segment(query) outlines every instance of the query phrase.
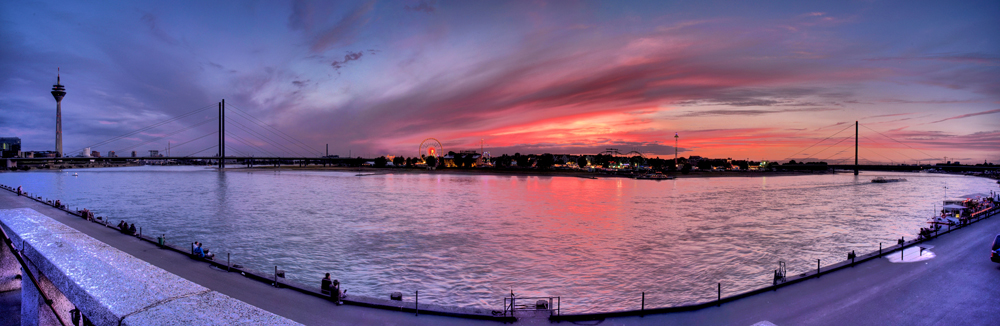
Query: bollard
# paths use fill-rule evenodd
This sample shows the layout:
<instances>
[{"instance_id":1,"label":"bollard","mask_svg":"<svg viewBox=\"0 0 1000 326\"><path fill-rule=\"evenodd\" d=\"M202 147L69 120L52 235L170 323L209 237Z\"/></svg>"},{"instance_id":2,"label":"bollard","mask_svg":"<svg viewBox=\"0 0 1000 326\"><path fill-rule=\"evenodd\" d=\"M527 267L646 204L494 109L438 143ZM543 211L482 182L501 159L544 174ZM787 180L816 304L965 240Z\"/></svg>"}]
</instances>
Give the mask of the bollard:
<instances>
[{"instance_id":1,"label":"bollard","mask_svg":"<svg viewBox=\"0 0 1000 326\"><path fill-rule=\"evenodd\" d=\"M901 246L900 252L901 256L901 263L904 259L904 251L902 245Z\"/></svg>"},{"instance_id":2,"label":"bollard","mask_svg":"<svg viewBox=\"0 0 1000 326\"><path fill-rule=\"evenodd\" d=\"M879 246L879 258L883 257L882 256L882 244L880 241Z\"/></svg>"},{"instance_id":3,"label":"bollard","mask_svg":"<svg viewBox=\"0 0 1000 326\"><path fill-rule=\"evenodd\" d=\"M817 259L817 278L819 278L820 274L820 259Z\"/></svg>"},{"instance_id":4,"label":"bollard","mask_svg":"<svg viewBox=\"0 0 1000 326\"><path fill-rule=\"evenodd\" d=\"M139 228L139 234L138 236L141 240L142 236L142 227Z\"/></svg>"},{"instance_id":5,"label":"bollard","mask_svg":"<svg viewBox=\"0 0 1000 326\"><path fill-rule=\"evenodd\" d=\"M718 293L717 306L721 306L721 283L722 282L718 283Z\"/></svg>"},{"instance_id":6,"label":"bollard","mask_svg":"<svg viewBox=\"0 0 1000 326\"><path fill-rule=\"evenodd\" d=\"M418 306L419 298L419 290L415 291L415 315L418 316L419 316L419 304Z\"/></svg>"},{"instance_id":7,"label":"bollard","mask_svg":"<svg viewBox=\"0 0 1000 326\"><path fill-rule=\"evenodd\" d=\"M277 272L277 266L275 266L274 282L274 286L277 288L278 287Z\"/></svg>"},{"instance_id":8,"label":"bollard","mask_svg":"<svg viewBox=\"0 0 1000 326\"><path fill-rule=\"evenodd\" d=\"M641 310L644 311L645 299L645 294L646 293L642 292Z\"/></svg>"},{"instance_id":9,"label":"bollard","mask_svg":"<svg viewBox=\"0 0 1000 326\"><path fill-rule=\"evenodd\" d=\"M230 254L231 253L227 253L227 272L231 271Z\"/></svg>"}]
</instances>

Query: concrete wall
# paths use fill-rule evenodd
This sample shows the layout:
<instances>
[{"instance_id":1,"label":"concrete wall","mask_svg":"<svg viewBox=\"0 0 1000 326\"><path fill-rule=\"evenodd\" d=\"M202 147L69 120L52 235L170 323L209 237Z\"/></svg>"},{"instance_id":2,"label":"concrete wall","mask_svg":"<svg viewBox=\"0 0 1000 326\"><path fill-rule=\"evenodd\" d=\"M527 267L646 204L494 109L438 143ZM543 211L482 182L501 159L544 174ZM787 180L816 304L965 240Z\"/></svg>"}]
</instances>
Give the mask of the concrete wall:
<instances>
[{"instance_id":1,"label":"concrete wall","mask_svg":"<svg viewBox=\"0 0 1000 326\"><path fill-rule=\"evenodd\" d=\"M68 316L68 312L58 311L76 307L96 325L154 325L177 324L222 325L294 325L294 322L201 286L138 259L88 236L31 209L0 210L0 224L17 248L21 248L33 271L37 271L43 288L51 286L62 294L55 297L57 313ZM37 300L37 290L27 285L31 281L25 276L22 282L22 307ZM47 310L45 306L22 308L22 323L37 324L31 320L39 320L38 311ZM72 303L68 305L58 303L65 300Z\"/></svg>"}]
</instances>

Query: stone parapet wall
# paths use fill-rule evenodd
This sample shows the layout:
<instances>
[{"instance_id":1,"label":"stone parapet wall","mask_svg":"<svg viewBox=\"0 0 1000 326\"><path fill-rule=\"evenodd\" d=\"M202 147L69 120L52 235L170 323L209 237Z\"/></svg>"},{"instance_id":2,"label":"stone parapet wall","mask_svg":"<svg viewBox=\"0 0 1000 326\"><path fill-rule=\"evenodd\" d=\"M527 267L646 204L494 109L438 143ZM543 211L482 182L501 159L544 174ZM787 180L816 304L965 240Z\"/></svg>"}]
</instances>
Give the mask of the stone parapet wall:
<instances>
[{"instance_id":1,"label":"stone parapet wall","mask_svg":"<svg viewBox=\"0 0 1000 326\"><path fill-rule=\"evenodd\" d=\"M74 305L96 325L155 325L159 324L244 325L296 325L297 323L194 283L125 253L31 209L18 209L0 210L0 225L11 239L15 247L23 250L23 255L36 270L47 279Z\"/></svg>"}]
</instances>

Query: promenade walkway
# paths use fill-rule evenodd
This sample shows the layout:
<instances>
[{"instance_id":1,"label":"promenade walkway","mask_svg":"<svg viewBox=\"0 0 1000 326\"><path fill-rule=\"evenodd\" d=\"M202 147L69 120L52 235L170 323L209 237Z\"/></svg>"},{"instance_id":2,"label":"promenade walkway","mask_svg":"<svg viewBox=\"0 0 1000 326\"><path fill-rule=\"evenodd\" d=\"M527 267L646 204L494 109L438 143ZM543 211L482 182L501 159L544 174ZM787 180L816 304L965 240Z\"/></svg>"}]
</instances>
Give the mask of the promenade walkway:
<instances>
[{"instance_id":1,"label":"promenade walkway","mask_svg":"<svg viewBox=\"0 0 1000 326\"><path fill-rule=\"evenodd\" d=\"M956 231L919 244L934 254L934 258L914 262L894 263L889 260L900 260L898 251L864 263L770 292L764 293L714 307L688 312L606 319L601 325L994 325L1000 324L1000 265L989 260L991 242L1000 232L1000 214L997 215ZM907 261L912 261L919 253L919 249L905 251Z\"/></svg>"},{"instance_id":2,"label":"promenade walkway","mask_svg":"<svg viewBox=\"0 0 1000 326\"><path fill-rule=\"evenodd\" d=\"M324 299L308 295L286 288L275 288L267 284L244 277L237 273L230 273L212 268L206 263L191 259L182 254L163 249L133 237L127 236L98 224L92 223L54 208L17 195L4 190L0 192L0 209L23 208L31 208L92 237L158 267L203 286L281 316L306 325L502 325L498 322L429 315L408 313L347 305L337 306ZM317 288L320 279L323 275L317 275Z\"/></svg>"},{"instance_id":3,"label":"promenade walkway","mask_svg":"<svg viewBox=\"0 0 1000 326\"><path fill-rule=\"evenodd\" d=\"M885 258L877 259L786 287L713 307L687 312L583 321L578 324L626 325L995 325L1000 316L1000 265L989 261L989 247L993 239L1000 231L1000 217L992 217L920 245L935 253L935 258L911 263L894 263ZM287 289L278 289L233 273L222 272L180 254L160 248L20 196L0 190L0 209L31 208L110 245L175 274L206 287L276 314L307 325L458 325L501 324L497 322L407 313L346 305L337 307L326 300ZM517 324L549 324L546 320L521 320Z\"/></svg>"}]
</instances>

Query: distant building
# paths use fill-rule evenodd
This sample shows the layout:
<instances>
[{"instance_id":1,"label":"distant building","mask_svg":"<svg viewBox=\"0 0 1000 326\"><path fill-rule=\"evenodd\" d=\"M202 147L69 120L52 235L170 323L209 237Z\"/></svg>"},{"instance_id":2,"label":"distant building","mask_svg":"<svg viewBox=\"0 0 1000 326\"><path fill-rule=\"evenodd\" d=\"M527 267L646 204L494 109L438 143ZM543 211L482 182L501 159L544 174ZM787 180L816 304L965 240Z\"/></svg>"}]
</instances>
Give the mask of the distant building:
<instances>
[{"instance_id":1,"label":"distant building","mask_svg":"<svg viewBox=\"0 0 1000 326\"><path fill-rule=\"evenodd\" d=\"M101 153L98 151L92 151L91 153L91 157L99 157L97 158L101 157Z\"/></svg>"},{"instance_id":2,"label":"distant building","mask_svg":"<svg viewBox=\"0 0 1000 326\"><path fill-rule=\"evenodd\" d=\"M136 151L132 151L131 153L131 157L135 158L136 156L137 158L137 153Z\"/></svg>"},{"instance_id":3,"label":"distant building","mask_svg":"<svg viewBox=\"0 0 1000 326\"><path fill-rule=\"evenodd\" d=\"M443 165L447 167L457 167L461 164L464 163L466 167L477 167L482 165L481 155L478 151L472 150L464 150L457 153L450 152L442 157ZM463 161L461 162L456 162L456 157Z\"/></svg>"},{"instance_id":4,"label":"distant building","mask_svg":"<svg viewBox=\"0 0 1000 326\"><path fill-rule=\"evenodd\" d=\"M149 150L149 157L159 157L159 151L157 150Z\"/></svg>"},{"instance_id":5,"label":"distant building","mask_svg":"<svg viewBox=\"0 0 1000 326\"><path fill-rule=\"evenodd\" d=\"M109 151L108 153L108 157L117 157L116 153L114 152L116 151Z\"/></svg>"},{"instance_id":6,"label":"distant building","mask_svg":"<svg viewBox=\"0 0 1000 326\"><path fill-rule=\"evenodd\" d=\"M0 137L0 157L6 158L19 157L21 154L21 142L20 138L16 137Z\"/></svg>"},{"instance_id":7,"label":"distant building","mask_svg":"<svg viewBox=\"0 0 1000 326\"><path fill-rule=\"evenodd\" d=\"M57 157L57 152L53 151L34 151L32 152L23 152L23 153L22 157L27 158L52 158Z\"/></svg>"},{"instance_id":8,"label":"distant building","mask_svg":"<svg viewBox=\"0 0 1000 326\"><path fill-rule=\"evenodd\" d=\"M91 157L91 149L90 147L86 147L83 151L82 157Z\"/></svg>"}]
</instances>

